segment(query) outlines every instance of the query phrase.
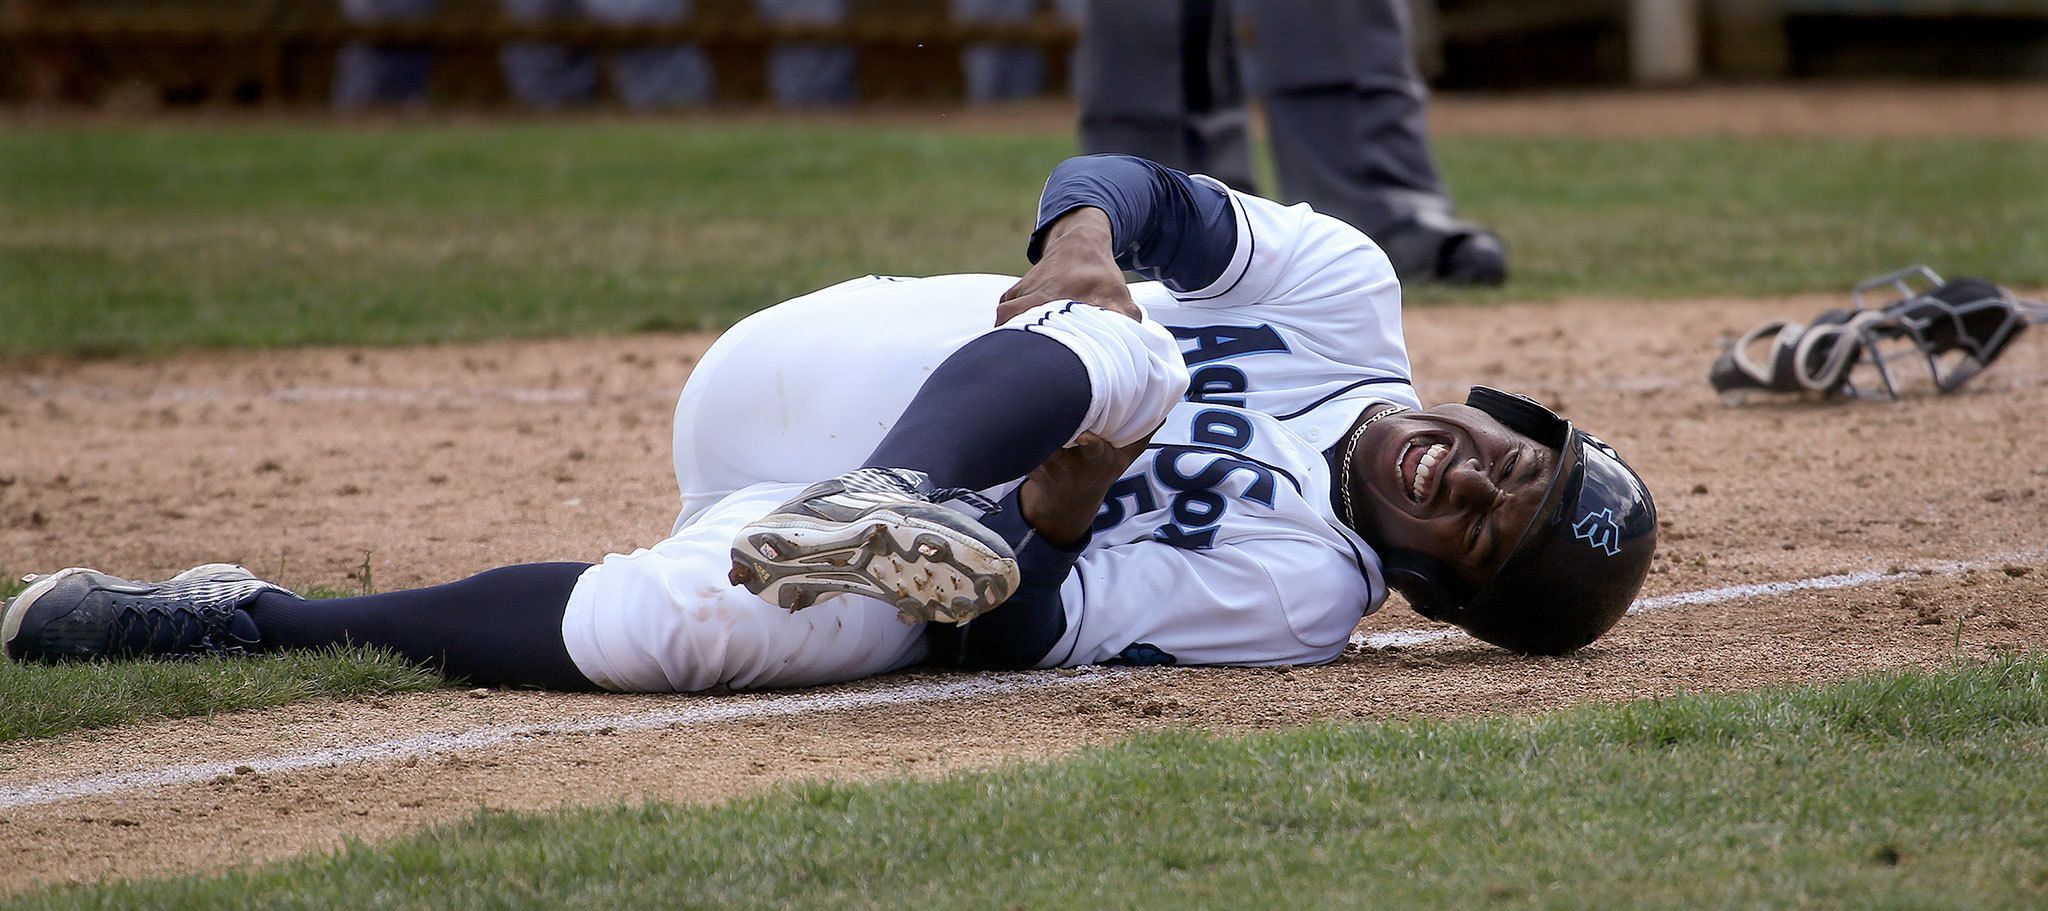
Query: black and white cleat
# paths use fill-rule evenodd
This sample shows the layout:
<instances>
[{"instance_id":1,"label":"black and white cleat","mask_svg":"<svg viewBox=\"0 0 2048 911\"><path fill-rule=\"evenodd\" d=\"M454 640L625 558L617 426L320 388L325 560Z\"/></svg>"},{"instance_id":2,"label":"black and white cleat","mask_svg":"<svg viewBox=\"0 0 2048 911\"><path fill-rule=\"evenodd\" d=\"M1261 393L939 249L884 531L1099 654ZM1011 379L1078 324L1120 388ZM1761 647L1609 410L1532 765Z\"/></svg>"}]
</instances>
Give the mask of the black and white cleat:
<instances>
[{"instance_id":1,"label":"black and white cleat","mask_svg":"<svg viewBox=\"0 0 2048 911\"><path fill-rule=\"evenodd\" d=\"M1018 585L1018 567L1009 544L973 519L940 503L957 498L989 512L994 505L968 491L934 488L922 472L868 467L819 482L740 531L733 546L730 581L787 610L800 610L836 594L859 594L895 604L901 621L964 623L1004 602Z\"/></svg>"},{"instance_id":2,"label":"black and white cleat","mask_svg":"<svg viewBox=\"0 0 2048 911\"><path fill-rule=\"evenodd\" d=\"M80 566L45 575L24 577L29 584L0 614L0 646L11 660L52 662L143 657L186 657L243 654L260 644L260 632L244 608L265 591L290 592L255 577L244 568L229 564L208 564L190 569L164 582L129 580Z\"/></svg>"}]
</instances>

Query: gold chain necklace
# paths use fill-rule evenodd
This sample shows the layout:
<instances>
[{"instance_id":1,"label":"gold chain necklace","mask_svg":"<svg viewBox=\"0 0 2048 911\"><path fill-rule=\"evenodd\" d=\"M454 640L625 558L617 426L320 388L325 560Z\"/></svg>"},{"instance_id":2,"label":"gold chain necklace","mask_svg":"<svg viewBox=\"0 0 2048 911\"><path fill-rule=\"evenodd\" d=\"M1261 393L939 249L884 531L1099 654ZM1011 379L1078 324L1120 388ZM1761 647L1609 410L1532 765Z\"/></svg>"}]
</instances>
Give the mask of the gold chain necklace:
<instances>
[{"instance_id":1,"label":"gold chain necklace","mask_svg":"<svg viewBox=\"0 0 2048 911\"><path fill-rule=\"evenodd\" d=\"M1341 500L1344 512L1343 518L1347 526L1355 532L1359 531L1354 512L1352 489L1352 463L1356 447L1364 432L1375 423L1386 417L1409 410L1404 406L1390 404L1388 408L1363 420L1347 438L1344 450L1340 458L1339 477L1335 480L1340 484Z\"/></svg>"}]
</instances>

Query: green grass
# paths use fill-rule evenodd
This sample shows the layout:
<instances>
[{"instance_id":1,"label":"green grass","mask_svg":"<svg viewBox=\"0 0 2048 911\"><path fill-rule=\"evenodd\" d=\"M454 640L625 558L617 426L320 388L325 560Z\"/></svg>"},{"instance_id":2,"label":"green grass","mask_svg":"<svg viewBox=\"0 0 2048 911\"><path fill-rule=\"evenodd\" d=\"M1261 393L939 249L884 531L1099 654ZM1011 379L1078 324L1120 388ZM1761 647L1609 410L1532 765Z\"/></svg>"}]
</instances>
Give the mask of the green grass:
<instances>
[{"instance_id":1,"label":"green grass","mask_svg":"<svg viewBox=\"0 0 2048 911\"><path fill-rule=\"evenodd\" d=\"M2048 732L2048 659L2030 657L1927 674L1884 674L1840 684L1582 708L1548 716L1321 727L1236 738L1181 732L1153 735L1056 763L873 785L808 784L722 805L613 807L544 814L490 813L403 839L221 876L140 882L36 893L13 907L520 908L1319 908L2038 908L2048 901L2048 788L2042 787L2042 744Z\"/></svg>"},{"instance_id":2,"label":"green grass","mask_svg":"<svg viewBox=\"0 0 2048 911\"><path fill-rule=\"evenodd\" d=\"M44 666L0 661L0 742L152 720L195 716L275 706L309 699L359 697L434 689L442 680L386 652L352 648L290 653L247 659L214 658L189 661L142 661Z\"/></svg>"},{"instance_id":3,"label":"green grass","mask_svg":"<svg viewBox=\"0 0 2048 911\"><path fill-rule=\"evenodd\" d=\"M150 720L186 717L268 707L309 699L361 697L432 689L441 685L441 678L382 651L358 648L336 649L253 658L72 664L52 666L13 663L0 658L0 742L41 737ZM24 586L16 576L0 576L0 600L13 598ZM305 594L316 599L359 593L317 587Z\"/></svg>"},{"instance_id":4,"label":"green grass","mask_svg":"<svg viewBox=\"0 0 2048 911\"><path fill-rule=\"evenodd\" d=\"M0 354L52 351L90 354L336 342L381 344L720 326L771 302L857 274L1019 270L1035 197L1048 168L1073 149L1066 134L982 136L887 127L691 123L347 127L306 125L17 128L0 135ZM2048 285L2048 143L2017 140L1652 139L1616 140L1453 138L1439 144L1440 158L1466 213L1498 225L1513 246L1515 279L1506 296L1742 294L1840 288L1863 276L1915 261L2019 284ZM1430 291L1424 301L1476 296Z\"/></svg>"},{"instance_id":5,"label":"green grass","mask_svg":"<svg viewBox=\"0 0 2048 911\"><path fill-rule=\"evenodd\" d=\"M349 131L318 127L100 129L15 133L0 138L0 284L24 311L0 348L97 352L329 342L386 343L715 326L788 296L869 271L915 273L1005 268L1019 260L1041 172L1065 152L1063 141L775 127L535 126Z\"/></svg>"},{"instance_id":6,"label":"green grass","mask_svg":"<svg viewBox=\"0 0 2048 911\"><path fill-rule=\"evenodd\" d=\"M1444 142L1439 149L1457 196L1470 214L1493 223L1511 243L1517 274L1507 293L1643 297L1831 291L1845 293L1856 281L1917 262L1949 275L1978 275L2015 286L2048 285L2048 142L1985 140L1678 139L1648 140L1476 140Z\"/></svg>"}]
</instances>

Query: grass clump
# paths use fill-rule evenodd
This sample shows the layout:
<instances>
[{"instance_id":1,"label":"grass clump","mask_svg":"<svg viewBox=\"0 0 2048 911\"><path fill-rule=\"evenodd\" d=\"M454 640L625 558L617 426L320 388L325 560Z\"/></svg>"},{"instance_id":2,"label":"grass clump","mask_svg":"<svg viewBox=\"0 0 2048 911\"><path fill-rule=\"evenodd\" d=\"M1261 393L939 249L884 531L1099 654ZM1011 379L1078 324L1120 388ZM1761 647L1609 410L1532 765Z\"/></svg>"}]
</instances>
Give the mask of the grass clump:
<instances>
[{"instance_id":1,"label":"grass clump","mask_svg":"<svg viewBox=\"0 0 2048 911\"><path fill-rule=\"evenodd\" d=\"M1156 734L1054 763L871 785L807 784L721 805L615 807L543 814L489 813L392 842L235 873L48 891L20 898L16 908L152 907L719 908L799 907L1438 908L2039 908L2048 894L2048 790L2040 787L2040 745L2048 731L2048 660L2030 657L1928 673L1889 673L1837 684L1589 707L1544 716L1321 727L1236 737L1187 732Z\"/></svg>"},{"instance_id":2,"label":"grass clump","mask_svg":"<svg viewBox=\"0 0 2048 911\"><path fill-rule=\"evenodd\" d=\"M148 721L262 708L318 698L344 698L421 691L439 687L440 678L387 652L361 648L339 648L248 658L210 658L185 661L135 661L47 665L0 662L0 742Z\"/></svg>"},{"instance_id":3,"label":"grass clump","mask_svg":"<svg viewBox=\"0 0 2048 911\"><path fill-rule=\"evenodd\" d=\"M383 650L357 647L340 647L256 657L157 661L96 662L50 665L17 663L0 658L0 743L139 722L270 707L312 699L364 697L429 690L442 686L442 677ZM0 601L10 600L27 586L15 575L0 576ZM302 593L309 598L341 597L362 593L317 586Z\"/></svg>"}]
</instances>

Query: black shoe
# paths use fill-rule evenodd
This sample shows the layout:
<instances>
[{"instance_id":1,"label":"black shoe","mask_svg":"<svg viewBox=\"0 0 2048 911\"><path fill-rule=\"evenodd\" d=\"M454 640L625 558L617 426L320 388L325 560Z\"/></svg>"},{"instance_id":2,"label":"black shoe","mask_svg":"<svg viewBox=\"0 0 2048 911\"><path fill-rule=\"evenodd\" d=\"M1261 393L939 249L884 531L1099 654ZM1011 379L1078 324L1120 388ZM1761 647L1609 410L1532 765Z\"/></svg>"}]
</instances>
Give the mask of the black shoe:
<instances>
[{"instance_id":1,"label":"black shoe","mask_svg":"<svg viewBox=\"0 0 2048 911\"><path fill-rule=\"evenodd\" d=\"M0 619L0 645L12 660L49 662L144 657L188 657L245 653L260 643L260 632L244 608L264 591L291 592L257 579L241 566L210 563L187 571L165 582L155 583L124 579L79 566L47 575L26 577L31 584L9 604Z\"/></svg>"},{"instance_id":2,"label":"black shoe","mask_svg":"<svg viewBox=\"0 0 2048 911\"><path fill-rule=\"evenodd\" d=\"M937 503L960 498L989 511L994 505L965 490L935 489L921 471L867 468L819 482L740 531L733 546L731 580L786 610L801 610L834 593L860 594L897 605L901 621L964 623L1002 603L1015 590L1019 576L1013 551L1003 539L967 516Z\"/></svg>"},{"instance_id":3,"label":"black shoe","mask_svg":"<svg viewBox=\"0 0 2048 911\"><path fill-rule=\"evenodd\" d=\"M1474 226L1469 232L1452 236L1443 246L1436 270L1436 282L1449 285L1499 287L1507 278L1506 250L1504 243L1499 236L1488 230Z\"/></svg>"},{"instance_id":4,"label":"black shoe","mask_svg":"<svg viewBox=\"0 0 2048 911\"><path fill-rule=\"evenodd\" d=\"M1434 212L1423 212L1394 227L1385 230L1373 237L1388 256L1402 283L1411 285L1434 284L1466 286L1500 286L1507 278L1507 255L1504 241L1496 234L1483 226Z\"/></svg>"}]
</instances>

